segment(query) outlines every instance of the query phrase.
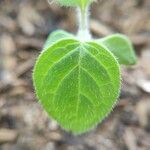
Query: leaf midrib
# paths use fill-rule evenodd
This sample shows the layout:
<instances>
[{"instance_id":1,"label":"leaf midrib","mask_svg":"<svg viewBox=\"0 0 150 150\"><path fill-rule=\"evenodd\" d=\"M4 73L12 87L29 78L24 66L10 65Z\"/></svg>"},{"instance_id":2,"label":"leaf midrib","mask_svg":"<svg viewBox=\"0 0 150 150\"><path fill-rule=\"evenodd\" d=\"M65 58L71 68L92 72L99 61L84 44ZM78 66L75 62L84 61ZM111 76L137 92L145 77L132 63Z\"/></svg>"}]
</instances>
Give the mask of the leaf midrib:
<instances>
[{"instance_id":1,"label":"leaf midrib","mask_svg":"<svg viewBox=\"0 0 150 150\"><path fill-rule=\"evenodd\" d=\"M57 94L58 96L57 92L60 86L63 82L66 77L73 71L78 67L78 87L79 85L78 90L78 95L77 93L78 97L77 106L76 110L76 114L77 116L80 102L80 94L84 94L80 92L81 90L81 86L80 88L81 82L80 84L81 69L84 71L86 71L86 72L93 80L99 88L100 88L105 85L109 84L110 83L106 83L100 86L99 85L96 80L86 69L81 66L81 50L84 54L86 52L88 54L100 64L103 66L101 67L104 67L100 61L90 52L85 49L85 47L80 45L80 47L78 47L72 50L65 55L54 64L51 67L48 71L47 72L45 76L46 77L49 71L50 70L51 70L52 67L56 65L55 64L59 63L61 60L69 56L76 51L79 50L79 60L78 64L73 67L60 81L54 92L55 94L53 100L55 101ZM103 98L105 97L101 94ZM109 75L108 75L110 79L111 79Z\"/></svg>"}]
</instances>

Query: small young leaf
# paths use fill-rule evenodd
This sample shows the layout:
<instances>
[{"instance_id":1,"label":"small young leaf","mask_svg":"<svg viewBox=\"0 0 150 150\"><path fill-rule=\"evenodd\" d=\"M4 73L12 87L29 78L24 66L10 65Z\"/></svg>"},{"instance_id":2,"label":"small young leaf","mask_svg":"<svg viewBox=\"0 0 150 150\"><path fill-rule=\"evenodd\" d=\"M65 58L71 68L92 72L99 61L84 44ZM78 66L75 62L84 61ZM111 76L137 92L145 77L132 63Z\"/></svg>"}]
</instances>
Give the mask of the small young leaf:
<instances>
[{"instance_id":1,"label":"small young leaf","mask_svg":"<svg viewBox=\"0 0 150 150\"><path fill-rule=\"evenodd\" d=\"M82 133L94 127L108 115L112 109L117 100L119 94L120 88L120 72L118 63L114 57L111 53L101 46L93 42L86 42L82 43L79 41L72 39L65 39L59 41L46 49L40 56L37 61L34 69L33 76L34 85L36 90L37 95L40 101L44 108L50 116L56 120L62 127L74 133Z\"/></svg>"},{"instance_id":2,"label":"small young leaf","mask_svg":"<svg viewBox=\"0 0 150 150\"><path fill-rule=\"evenodd\" d=\"M82 8L86 8L84 7L89 4L95 0L56 0L56 2L57 2L63 6L76 6L74 7L78 6Z\"/></svg>"},{"instance_id":3,"label":"small young leaf","mask_svg":"<svg viewBox=\"0 0 150 150\"><path fill-rule=\"evenodd\" d=\"M99 40L96 40L96 42L103 45L104 46L114 54L118 60L120 64L128 65L132 65L136 63L136 56L132 45L130 41L125 35L119 34L113 34L115 35L111 35L107 37L103 38Z\"/></svg>"},{"instance_id":4,"label":"small young leaf","mask_svg":"<svg viewBox=\"0 0 150 150\"><path fill-rule=\"evenodd\" d=\"M43 49L45 49L49 47L53 44L62 39L71 38L75 38L74 35L71 34L63 30L57 30L55 31L50 34L49 35L43 47Z\"/></svg>"}]
</instances>

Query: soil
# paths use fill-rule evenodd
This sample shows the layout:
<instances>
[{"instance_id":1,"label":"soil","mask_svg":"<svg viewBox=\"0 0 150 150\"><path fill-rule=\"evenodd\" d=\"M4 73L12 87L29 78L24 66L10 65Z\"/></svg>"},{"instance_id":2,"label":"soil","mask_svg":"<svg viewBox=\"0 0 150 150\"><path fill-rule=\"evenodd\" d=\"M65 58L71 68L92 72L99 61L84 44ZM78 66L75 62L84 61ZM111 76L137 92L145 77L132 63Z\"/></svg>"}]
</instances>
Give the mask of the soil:
<instances>
[{"instance_id":1,"label":"soil","mask_svg":"<svg viewBox=\"0 0 150 150\"><path fill-rule=\"evenodd\" d=\"M57 29L63 29L76 34L77 26L74 10L69 8L60 8L58 5L54 4L49 5L46 0L21 0L0 0L0 150L111 150L150 150L150 66L150 41L150 0L100 0L92 5L91 10L91 16L90 29L94 37L102 37L117 32L126 34L133 42L138 59L138 63L133 66L122 66L122 87L120 97L117 105L111 114L101 123L96 128L85 134L78 136L76 136L66 132L58 126L56 122L50 119L38 102L37 102L32 83L32 70L36 59L41 51L44 41L48 35L48 34Z\"/></svg>"}]
</instances>

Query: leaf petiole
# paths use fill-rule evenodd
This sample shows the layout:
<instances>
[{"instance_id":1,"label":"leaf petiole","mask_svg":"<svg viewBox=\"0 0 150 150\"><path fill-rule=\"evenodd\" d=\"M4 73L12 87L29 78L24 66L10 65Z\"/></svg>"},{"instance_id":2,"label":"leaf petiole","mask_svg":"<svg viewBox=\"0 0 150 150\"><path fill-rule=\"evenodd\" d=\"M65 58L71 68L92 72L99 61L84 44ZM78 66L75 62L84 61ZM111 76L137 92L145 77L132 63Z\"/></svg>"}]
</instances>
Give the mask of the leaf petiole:
<instances>
[{"instance_id":1,"label":"leaf petiole","mask_svg":"<svg viewBox=\"0 0 150 150\"><path fill-rule=\"evenodd\" d=\"M77 17L79 23L79 27L77 36L79 40L83 41L87 41L91 40L91 36L89 28L89 7L88 5L84 7L79 7L77 8L78 16L77 15L78 19Z\"/></svg>"}]
</instances>

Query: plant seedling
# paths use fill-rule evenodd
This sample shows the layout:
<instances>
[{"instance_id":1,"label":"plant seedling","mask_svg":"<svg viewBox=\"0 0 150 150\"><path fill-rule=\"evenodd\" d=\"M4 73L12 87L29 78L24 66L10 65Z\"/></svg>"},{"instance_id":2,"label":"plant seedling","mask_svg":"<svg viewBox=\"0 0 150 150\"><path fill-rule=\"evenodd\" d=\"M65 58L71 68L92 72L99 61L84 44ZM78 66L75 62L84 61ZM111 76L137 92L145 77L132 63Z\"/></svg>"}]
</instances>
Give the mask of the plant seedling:
<instances>
[{"instance_id":1,"label":"plant seedling","mask_svg":"<svg viewBox=\"0 0 150 150\"><path fill-rule=\"evenodd\" d=\"M110 36L99 39L93 39L90 33L88 20L89 12L89 6L95 0L56 0L57 3L63 6L68 6L77 7L79 24L79 29L76 36L61 30L55 31L51 34L49 36L45 43L42 51L35 65L33 73L33 80L36 93L40 103L48 114L50 116L58 122L62 128L75 134L81 134L93 128L107 116L113 109L117 101L120 91L121 79L120 68L119 64L128 65L132 65L136 63L136 57L131 42L125 35L119 34L110 35Z\"/></svg>"}]
</instances>

